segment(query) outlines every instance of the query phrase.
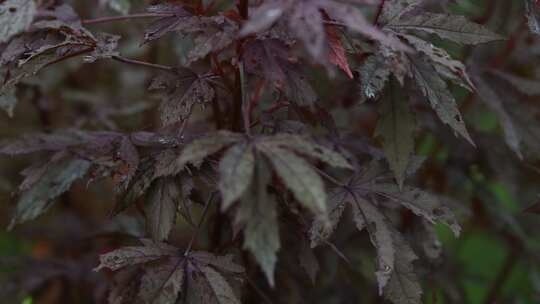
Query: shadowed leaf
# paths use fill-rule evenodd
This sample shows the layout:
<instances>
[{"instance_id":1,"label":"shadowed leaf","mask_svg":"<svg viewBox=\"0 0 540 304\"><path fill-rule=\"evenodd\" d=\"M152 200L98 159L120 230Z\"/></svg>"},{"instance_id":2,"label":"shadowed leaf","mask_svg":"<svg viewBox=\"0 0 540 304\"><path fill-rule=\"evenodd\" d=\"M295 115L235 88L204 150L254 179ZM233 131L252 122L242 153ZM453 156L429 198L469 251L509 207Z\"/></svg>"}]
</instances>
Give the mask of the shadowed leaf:
<instances>
[{"instance_id":1,"label":"shadowed leaf","mask_svg":"<svg viewBox=\"0 0 540 304\"><path fill-rule=\"evenodd\" d=\"M223 199L221 209L225 211L237 200L241 197L244 192L248 189L252 179L255 166L255 159L253 153L251 144L237 144L226 151L220 162L219 169L220 175L219 188Z\"/></svg>"},{"instance_id":2,"label":"shadowed leaf","mask_svg":"<svg viewBox=\"0 0 540 304\"><path fill-rule=\"evenodd\" d=\"M36 6L34 0L5 0L0 3L0 43L8 41L13 36L25 30L31 23L36 12Z\"/></svg>"}]
</instances>

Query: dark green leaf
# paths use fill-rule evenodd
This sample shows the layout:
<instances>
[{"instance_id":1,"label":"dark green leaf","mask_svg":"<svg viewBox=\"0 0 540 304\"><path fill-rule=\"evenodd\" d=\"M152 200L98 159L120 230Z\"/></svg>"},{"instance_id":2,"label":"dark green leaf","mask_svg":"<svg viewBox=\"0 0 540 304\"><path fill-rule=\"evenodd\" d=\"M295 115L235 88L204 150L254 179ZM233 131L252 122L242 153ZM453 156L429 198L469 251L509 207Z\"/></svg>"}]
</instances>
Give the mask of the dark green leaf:
<instances>
[{"instance_id":1,"label":"dark green leaf","mask_svg":"<svg viewBox=\"0 0 540 304\"><path fill-rule=\"evenodd\" d=\"M312 248L320 245L326 241L332 234L335 230L341 219L343 213L347 205L347 199L349 199L349 194L345 191L337 190L328 193L329 197L328 207L329 211L328 220L321 218L316 217L313 221L309 233L310 240Z\"/></svg>"},{"instance_id":2,"label":"dark green leaf","mask_svg":"<svg viewBox=\"0 0 540 304\"><path fill-rule=\"evenodd\" d=\"M421 286L413 268L413 261L417 259L417 257L410 247L396 231L392 234L395 247L395 265L393 273L389 281L384 290L385 299L386 298L396 304L420 304L421 302L422 291Z\"/></svg>"},{"instance_id":3,"label":"dark green leaf","mask_svg":"<svg viewBox=\"0 0 540 304\"><path fill-rule=\"evenodd\" d=\"M392 236L392 229L390 225L383 214L370 202L354 195L351 199L351 202L355 219L357 226L360 230L365 226L369 233L371 241L377 250L377 265L378 269L376 273L380 294L383 289L387 284L392 275L395 261L396 250L393 243Z\"/></svg>"},{"instance_id":4,"label":"dark green leaf","mask_svg":"<svg viewBox=\"0 0 540 304\"><path fill-rule=\"evenodd\" d=\"M221 209L225 211L237 200L239 199L248 188L251 183L255 166L255 158L252 149L254 148L249 144L237 144L227 150L220 162L219 169L220 174L219 187L222 197L222 204Z\"/></svg>"},{"instance_id":5,"label":"dark green leaf","mask_svg":"<svg viewBox=\"0 0 540 304\"><path fill-rule=\"evenodd\" d=\"M25 30L32 22L36 11L36 5L34 0L5 0L0 3L0 43L8 41L13 36Z\"/></svg>"},{"instance_id":6,"label":"dark green leaf","mask_svg":"<svg viewBox=\"0 0 540 304\"><path fill-rule=\"evenodd\" d=\"M533 33L538 34L540 35L540 9L536 0L524 0L525 4L527 21L528 21L528 25L530 29Z\"/></svg>"},{"instance_id":7,"label":"dark green leaf","mask_svg":"<svg viewBox=\"0 0 540 304\"><path fill-rule=\"evenodd\" d=\"M269 167L264 158L258 157L253 175L253 180L250 187L242 198L235 215L235 224L244 226L244 242L243 247L252 253L265 274L270 285L274 287L274 272L277 259L277 252L280 248L279 225L277 215L275 198L267 191L268 184L271 182L271 172Z\"/></svg>"},{"instance_id":8,"label":"dark green leaf","mask_svg":"<svg viewBox=\"0 0 540 304\"><path fill-rule=\"evenodd\" d=\"M341 154L315 142L305 137L289 134L278 134L264 140L264 146L274 146L278 148L286 148L321 161L331 166L341 168L352 169L351 164Z\"/></svg>"},{"instance_id":9,"label":"dark green leaf","mask_svg":"<svg viewBox=\"0 0 540 304\"><path fill-rule=\"evenodd\" d=\"M238 134L227 131L218 131L218 132L204 136L204 137L197 139L188 144L182 151L176 162L175 166L178 168L183 168L186 164L191 164L195 166L200 166L205 158L217 152L230 145L242 140L242 136Z\"/></svg>"},{"instance_id":10,"label":"dark green leaf","mask_svg":"<svg viewBox=\"0 0 540 304\"><path fill-rule=\"evenodd\" d=\"M421 14L411 17L400 18L389 23L386 27L399 31L420 31L438 35L439 37L463 44L479 44L504 39L482 25L469 21L466 17L457 15L439 14L425 12Z\"/></svg>"},{"instance_id":11,"label":"dark green leaf","mask_svg":"<svg viewBox=\"0 0 540 304\"><path fill-rule=\"evenodd\" d=\"M414 78L419 88L423 94L429 101L432 107L443 123L448 124L455 132L459 134L467 140L473 145L474 144L467 130L454 98L449 91L445 82L438 75L433 67L427 62L420 59L413 59L412 69Z\"/></svg>"},{"instance_id":12,"label":"dark green leaf","mask_svg":"<svg viewBox=\"0 0 540 304\"><path fill-rule=\"evenodd\" d=\"M398 19L402 16L420 6L424 0L385 0L384 4L383 9L380 16L379 21L384 24L390 23Z\"/></svg>"},{"instance_id":13,"label":"dark green leaf","mask_svg":"<svg viewBox=\"0 0 540 304\"><path fill-rule=\"evenodd\" d=\"M10 230L17 224L36 218L44 212L51 206L51 202L65 192L69 190L70 186L78 179L84 176L90 168L91 163L86 160L64 158L54 162L49 165L46 172L40 177L39 181L33 184L31 188L24 192L19 199L15 213L9 226Z\"/></svg>"},{"instance_id":14,"label":"dark green leaf","mask_svg":"<svg viewBox=\"0 0 540 304\"><path fill-rule=\"evenodd\" d=\"M453 214L447 207L443 206L436 196L418 189L410 187L403 187L403 191L393 184L384 184L379 184L371 185L370 189L384 197L398 202L418 215L423 217L432 223L440 222L448 226L454 233L456 237L460 235L461 228Z\"/></svg>"},{"instance_id":15,"label":"dark green leaf","mask_svg":"<svg viewBox=\"0 0 540 304\"><path fill-rule=\"evenodd\" d=\"M141 304L176 304L179 293L181 292L184 285L185 276L184 267L184 261L180 261L180 263L170 262L161 263L155 266L145 268L145 272L141 280L138 296Z\"/></svg>"},{"instance_id":16,"label":"dark green leaf","mask_svg":"<svg viewBox=\"0 0 540 304\"><path fill-rule=\"evenodd\" d=\"M414 117L408 108L407 100L403 98L399 99L396 89L396 84L392 84L383 99L383 103L381 106L381 116L378 120L375 132L376 136L380 136L383 140L383 148L385 155L390 167L394 173L399 186L402 187L405 176L405 172L408 166L411 157L414 152L414 140L415 124Z\"/></svg>"},{"instance_id":17,"label":"dark green leaf","mask_svg":"<svg viewBox=\"0 0 540 304\"><path fill-rule=\"evenodd\" d=\"M375 56L370 56L364 60L361 66L357 70L360 76L359 78L360 84L360 90L363 98L374 99L378 97L380 93L383 89L387 82L392 72L389 66L383 63L384 58L377 55L373 55Z\"/></svg>"},{"instance_id":18,"label":"dark green leaf","mask_svg":"<svg viewBox=\"0 0 540 304\"><path fill-rule=\"evenodd\" d=\"M100 255L100 265L94 270L97 271L106 268L114 271L129 266L145 263L167 257L171 257L177 254L178 249L163 243L154 243L150 241L145 241L143 246L122 247L122 248Z\"/></svg>"},{"instance_id":19,"label":"dark green leaf","mask_svg":"<svg viewBox=\"0 0 540 304\"><path fill-rule=\"evenodd\" d=\"M277 147L273 145L264 144L264 143L257 143L257 148L268 157L278 175L283 181L286 186L291 190L297 200L305 207L315 213L321 215L326 215L326 194L323 181L320 177L308 162L285 149Z\"/></svg>"},{"instance_id":20,"label":"dark green leaf","mask_svg":"<svg viewBox=\"0 0 540 304\"><path fill-rule=\"evenodd\" d=\"M146 209L148 230L152 238L157 241L166 240L176 220L177 209L180 205L180 200L186 199L182 195L178 179L167 177L156 180L148 192Z\"/></svg>"},{"instance_id":21,"label":"dark green leaf","mask_svg":"<svg viewBox=\"0 0 540 304\"><path fill-rule=\"evenodd\" d=\"M205 276L218 303L221 304L239 304L241 303L236 296L233 291L233 290L225 278L218 272L211 267L204 266L200 268L202 272Z\"/></svg>"}]
</instances>

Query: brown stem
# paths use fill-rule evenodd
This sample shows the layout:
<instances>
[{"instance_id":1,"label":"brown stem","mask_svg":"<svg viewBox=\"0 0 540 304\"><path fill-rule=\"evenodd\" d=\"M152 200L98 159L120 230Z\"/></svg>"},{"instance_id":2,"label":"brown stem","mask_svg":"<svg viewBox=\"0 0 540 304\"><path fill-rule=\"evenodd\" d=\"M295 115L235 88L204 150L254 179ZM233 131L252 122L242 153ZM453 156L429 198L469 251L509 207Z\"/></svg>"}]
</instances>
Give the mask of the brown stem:
<instances>
[{"instance_id":1,"label":"brown stem","mask_svg":"<svg viewBox=\"0 0 540 304\"><path fill-rule=\"evenodd\" d=\"M242 99L241 76L240 69L237 69L235 73L235 85L233 95L233 99L232 116L231 114L232 120L232 130L237 132L241 130L242 126L242 106L243 104Z\"/></svg>"},{"instance_id":2,"label":"brown stem","mask_svg":"<svg viewBox=\"0 0 540 304\"><path fill-rule=\"evenodd\" d=\"M249 11L248 13L249 5L249 1L247 0L239 0L238 8L239 12L239 13L243 18L244 19L248 19Z\"/></svg>"},{"instance_id":3,"label":"brown stem","mask_svg":"<svg viewBox=\"0 0 540 304\"><path fill-rule=\"evenodd\" d=\"M381 1L378 6L373 23L374 24L376 25L378 22L383 10L385 2L385 0L381 0Z\"/></svg>"},{"instance_id":4,"label":"brown stem","mask_svg":"<svg viewBox=\"0 0 540 304\"><path fill-rule=\"evenodd\" d=\"M151 68L158 69L170 72L171 72L175 69L172 67L158 64L150 63L142 61L131 59L120 56L113 56L112 59L117 61L120 62L129 64L142 66Z\"/></svg>"},{"instance_id":5,"label":"brown stem","mask_svg":"<svg viewBox=\"0 0 540 304\"><path fill-rule=\"evenodd\" d=\"M245 81L245 73L244 66L243 62L240 62L239 66L240 76L240 91L242 103L242 114L244 125L244 130L248 136L251 136L250 123L251 125L251 102L247 99L246 94L247 94L246 90Z\"/></svg>"},{"instance_id":6,"label":"brown stem","mask_svg":"<svg viewBox=\"0 0 540 304\"><path fill-rule=\"evenodd\" d=\"M113 22L118 21L122 21L134 19L150 18L163 17L170 17L174 16L174 14L164 13L142 13L140 14L134 14L130 15L118 16L103 17L92 19L87 19L80 21L84 25L89 25L105 23Z\"/></svg>"},{"instance_id":7,"label":"brown stem","mask_svg":"<svg viewBox=\"0 0 540 304\"><path fill-rule=\"evenodd\" d=\"M51 61L46 63L45 66L47 66L72 58L86 53L90 52L95 48L87 48L71 53L70 53L62 57L57 58Z\"/></svg>"}]
</instances>

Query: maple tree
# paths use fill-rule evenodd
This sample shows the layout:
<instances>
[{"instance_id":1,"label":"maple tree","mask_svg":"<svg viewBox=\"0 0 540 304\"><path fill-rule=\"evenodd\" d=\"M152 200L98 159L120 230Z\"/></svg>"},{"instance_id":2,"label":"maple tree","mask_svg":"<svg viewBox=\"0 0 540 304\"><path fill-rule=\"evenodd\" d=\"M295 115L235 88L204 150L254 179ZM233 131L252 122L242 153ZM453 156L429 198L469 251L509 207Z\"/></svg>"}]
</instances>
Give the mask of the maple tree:
<instances>
[{"instance_id":1,"label":"maple tree","mask_svg":"<svg viewBox=\"0 0 540 304\"><path fill-rule=\"evenodd\" d=\"M429 303L467 303L451 268L442 266L446 254L439 239L442 224L457 238L479 222L500 232L534 267L538 266L537 242L529 238L533 220L490 208L489 201L496 195L484 177L491 174L523 188L515 191L526 207L536 195L534 181L540 153L537 97L540 93L538 81L523 68L514 70L506 61L537 62L537 40L540 33L540 5L534 0L521 0L516 18L498 26L489 22L506 1L487 1L485 15L475 18L456 12L454 1L392 0L274 0L156 1L100 0L96 7L78 1L0 0L0 105L8 124L31 114L24 109L34 107L42 128L2 140L0 154L28 160L14 198L16 202L9 226L10 230L44 220L58 209L75 208L69 193L92 193L107 205L84 224L77 224L79 252L66 261L52 253L53 258L8 259L7 265L18 266L9 277L9 300L17 303L57 276L86 286L84 303L334 303L363 302L404 304ZM429 140L444 148L443 162L421 149ZM481 111L491 113L494 123L487 133L474 117ZM498 299L505 271L483 299L486 304ZM55 98L66 104L67 112L56 113L43 102ZM311 293L320 287L322 291L338 288L344 295L314 297ZM60 230L70 230L69 223L60 220ZM510 254L508 262L511 268L517 257ZM471 172L480 163L485 172ZM81 295L70 295L70 304ZM538 213L533 205L527 212Z\"/></svg>"}]
</instances>

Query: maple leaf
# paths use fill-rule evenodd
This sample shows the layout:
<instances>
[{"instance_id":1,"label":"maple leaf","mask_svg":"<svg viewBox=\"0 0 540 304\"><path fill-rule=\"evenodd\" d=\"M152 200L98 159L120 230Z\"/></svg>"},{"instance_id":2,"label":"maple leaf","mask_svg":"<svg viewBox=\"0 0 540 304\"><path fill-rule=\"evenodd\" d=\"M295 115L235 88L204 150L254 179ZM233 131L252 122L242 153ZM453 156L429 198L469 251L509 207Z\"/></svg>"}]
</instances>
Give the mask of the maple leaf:
<instances>
[{"instance_id":1,"label":"maple leaf","mask_svg":"<svg viewBox=\"0 0 540 304\"><path fill-rule=\"evenodd\" d=\"M282 87L286 82L286 68L291 65L288 61L289 53L289 48L283 41L275 38L269 39L259 39L248 41L245 46L243 56L243 62L245 63L246 71L261 77L270 82L278 87Z\"/></svg>"},{"instance_id":2,"label":"maple leaf","mask_svg":"<svg viewBox=\"0 0 540 304\"><path fill-rule=\"evenodd\" d=\"M367 37L378 41L385 45L389 45L395 48L408 51L408 47L395 38L384 33L368 21L358 9L350 5L336 1L329 0L313 1L297 1L280 0L276 1L267 1L253 11L248 21L240 31L240 35L243 36L254 33L260 32L269 28L280 18L285 17L287 21L288 28L298 40L302 41L304 47L311 57L324 64L328 57L328 51L327 34L325 30L325 22L321 12L322 10L330 18L344 24L347 28L360 33Z\"/></svg>"},{"instance_id":3,"label":"maple leaf","mask_svg":"<svg viewBox=\"0 0 540 304\"><path fill-rule=\"evenodd\" d=\"M462 62L452 59L448 53L444 49L436 47L428 42L411 35L399 34L399 37L401 37L412 45L417 51L426 55L428 60L433 64L437 72L441 72L440 66L441 67L449 70L450 75L457 75L462 81L457 83L466 88L472 88L474 87L467 73L465 65ZM449 76L445 73L440 73L441 75L456 81L454 77Z\"/></svg>"},{"instance_id":4,"label":"maple leaf","mask_svg":"<svg viewBox=\"0 0 540 304\"><path fill-rule=\"evenodd\" d=\"M384 289L384 296L395 304L420 304L421 302L422 291L421 286L413 268L413 262L418 258L410 247L397 232L393 232L392 236L396 254L393 273Z\"/></svg>"},{"instance_id":5,"label":"maple leaf","mask_svg":"<svg viewBox=\"0 0 540 304\"><path fill-rule=\"evenodd\" d=\"M317 219L313 221L309 231L310 245L313 248L323 244L333 233L341 219L342 216L347 206L348 198L348 193L341 191L338 189L331 189L328 194L328 220Z\"/></svg>"},{"instance_id":6,"label":"maple leaf","mask_svg":"<svg viewBox=\"0 0 540 304\"><path fill-rule=\"evenodd\" d=\"M100 33L96 35L96 46L90 54L83 56L84 62L88 63L92 63L99 59L109 59L115 56L119 56L119 52L117 51L118 43L121 37L121 36L104 33Z\"/></svg>"},{"instance_id":7,"label":"maple leaf","mask_svg":"<svg viewBox=\"0 0 540 304\"><path fill-rule=\"evenodd\" d=\"M47 165L47 169L39 176L39 180L33 183L20 197L17 204L16 210L8 229L11 229L17 224L34 219L43 213L50 207L52 202L62 194L69 190L70 186L78 179L84 176L90 168L91 162L84 160L73 158L63 158L54 161Z\"/></svg>"},{"instance_id":8,"label":"maple leaf","mask_svg":"<svg viewBox=\"0 0 540 304\"><path fill-rule=\"evenodd\" d=\"M390 166L395 175L399 186L403 187L404 176L410 159L414 151L414 138L415 124L414 117L409 110L405 100L398 98L396 88L397 84L393 83L389 88L381 106L381 116L378 120L375 135L383 138L383 150Z\"/></svg>"},{"instance_id":9,"label":"maple leaf","mask_svg":"<svg viewBox=\"0 0 540 304\"><path fill-rule=\"evenodd\" d=\"M244 242L243 247L253 253L256 260L264 272L270 286L274 286L274 272L277 261L277 252L280 248L279 225L277 216L276 203L274 196L269 193L267 189L271 181L271 172L267 163L259 154L253 171L253 180L249 182L249 187L242 197L236 211L234 221L236 225L243 226Z\"/></svg>"},{"instance_id":10,"label":"maple leaf","mask_svg":"<svg viewBox=\"0 0 540 304\"><path fill-rule=\"evenodd\" d=\"M144 38L145 43L158 39L169 33L181 30L192 24L194 19L189 18L193 16L184 9L182 5L171 3L165 3L149 6L146 10L147 12L155 14L163 14L164 16L151 23L145 31Z\"/></svg>"},{"instance_id":11,"label":"maple leaf","mask_svg":"<svg viewBox=\"0 0 540 304\"><path fill-rule=\"evenodd\" d=\"M37 21L33 23L29 32L15 38L11 40L6 48L2 52L1 62L3 66L9 73L6 73L2 83L0 85L0 99L5 99L13 96L13 92L17 84L24 79L36 74L43 68L62 59L96 50L97 44L96 38L88 31L82 28L78 19L64 21L60 19L56 19L50 20L46 19ZM47 13L53 17L60 17L68 19L69 14L65 15L59 11L55 11ZM13 99L10 99L10 105L7 111L12 111L14 106ZM95 57L102 53L103 47L94 52Z\"/></svg>"},{"instance_id":12,"label":"maple leaf","mask_svg":"<svg viewBox=\"0 0 540 304\"><path fill-rule=\"evenodd\" d=\"M123 186L119 191L124 191L114 207L112 213L115 215L123 211L130 206L149 189L151 185L155 178L155 170L154 165L156 161L152 158L146 157L141 160L136 172L131 180L133 180L127 186Z\"/></svg>"},{"instance_id":13,"label":"maple leaf","mask_svg":"<svg viewBox=\"0 0 540 304\"><path fill-rule=\"evenodd\" d=\"M335 26L331 25L326 25L325 28L328 39L328 42L330 46L329 58L330 62L334 64L343 70L349 78L353 79L352 71L351 71L349 66L344 48L339 37Z\"/></svg>"},{"instance_id":14,"label":"maple leaf","mask_svg":"<svg viewBox=\"0 0 540 304\"><path fill-rule=\"evenodd\" d=\"M380 92L382 91L392 72L388 65L385 64L384 58L378 55L370 56L363 61L361 66L357 70L359 75L360 89L363 98L373 99L379 96Z\"/></svg>"},{"instance_id":15,"label":"maple leaf","mask_svg":"<svg viewBox=\"0 0 540 304\"><path fill-rule=\"evenodd\" d=\"M540 9L537 1L535 0L523 0L525 4L525 6L527 21L528 26L531 31L536 34L540 34Z\"/></svg>"},{"instance_id":16,"label":"maple leaf","mask_svg":"<svg viewBox=\"0 0 540 304\"><path fill-rule=\"evenodd\" d=\"M374 161L350 178L344 186L333 189L330 203L332 218L327 228L323 228L324 223L319 218L313 221L310 231L311 246L317 246L327 239L335 228L339 221L347 204L351 206L355 223L358 230L367 229L373 244L377 249L378 255L377 260L378 268L376 275L380 292L389 288L397 292L394 280L395 276L407 275L400 272L410 272L413 266L405 264L411 261L403 261L397 256L401 254L396 247L396 235L388 219L379 206L375 205L375 197L398 203L408 209L432 223L439 222L443 223L450 227L457 237L461 228L448 208L442 206L436 197L428 193L412 187L403 187L402 191L395 184L386 182L389 177L386 171L378 162ZM415 280L411 279L411 284L415 284ZM400 273L394 274L397 268Z\"/></svg>"},{"instance_id":17,"label":"maple leaf","mask_svg":"<svg viewBox=\"0 0 540 304\"><path fill-rule=\"evenodd\" d=\"M22 32L29 27L34 18L37 10L34 0L5 0L0 3L0 43L8 41L13 36Z\"/></svg>"},{"instance_id":18,"label":"maple leaf","mask_svg":"<svg viewBox=\"0 0 540 304\"><path fill-rule=\"evenodd\" d=\"M181 204L179 200L186 200L185 194L182 191L179 180L171 177L165 177L155 181L149 190L146 209L148 217L147 226L152 238L157 241L162 241L167 239L172 228L176 221L177 210Z\"/></svg>"},{"instance_id":19,"label":"maple leaf","mask_svg":"<svg viewBox=\"0 0 540 304\"><path fill-rule=\"evenodd\" d=\"M311 168L308 162L291 151L273 144L271 141L258 143L257 147L269 160L279 176L293 193L296 199L307 208L316 214L326 214L326 194L323 181L315 170Z\"/></svg>"},{"instance_id":20,"label":"maple leaf","mask_svg":"<svg viewBox=\"0 0 540 304\"><path fill-rule=\"evenodd\" d=\"M379 20L385 30L399 37L424 56L411 56L401 51L388 48L382 48L381 53L367 59L360 70L360 83L362 96L370 98L377 96L387 82L388 76L391 72L402 85L405 76L411 77L416 83L422 94L426 97L441 120L474 145L467 130L453 98L448 89L443 77L469 90L474 92L474 85L469 76L463 63L452 59L446 51L422 39L407 33L410 32L427 32L458 43L469 44L483 43L501 39L501 37L482 26L469 21L463 16L427 13L417 9L423 1L417 0L391 0L385 2Z\"/></svg>"},{"instance_id":21,"label":"maple leaf","mask_svg":"<svg viewBox=\"0 0 540 304\"><path fill-rule=\"evenodd\" d=\"M158 243L145 240L141 240L144 246L124 247L100 256L100 265L94 270L98 271L104 268L117 270L146 263L145 271L140 280L140 288L136 298L143 303L167 303L174 304L181 297L205 299L219 304L236 304L240 303L225 276L231 276L238 280L238 275L245 271L242 267L233 262L231 255L217 256L207 252L197 252L197 251L182 253L180 249L163 243Z\"/></svg>"},{"instance_id":22,"label":"maple leaf","mask_svg":"<svg viewBox=\"0 0 540 304\"><path fill-rule=\"evenodd\" d=\"M419 7L425 0L385 0L381 13L379 20L379 23L383 24L387 24L393 21L398 19L402 16L407 14Z\"/></svg>"},{"instance_id":23,"label":"maple leaf","mask_svg":"<svg viewBox=\"0 0 540 304\"><path fill-rule=\"evenodd\" d=\"M385 27L399 31L409 31L424 32L437 35L441 38L450 40L462 44L478 44L504 39L501 36L494 33L485 27L479 24L471 22L464 16L444 14L437 14L426 12L413 17L401 18L388 23Z\"/></svg>"},{"instance_id":24,"label":"maple leaf","mask_svg":"<svg viewBox=\"0 0 540 304\"><path fill-rule=\"evenodd\" d=\"M221 206L222 210L227 210L235 201L239 199L249 186L253 176L255 167L255 158L252 151L253 147L248 144L238 144L228 149L225 153L219 165L220 177L219 188L223 198Z\"/></svg>"},{"instance_id":25,"label":"maple leaf","mask_svg":"<svg viewBox=\"0 0 540 304\"><path fill-rule=\"evenodd\" d=\"M189 69L185 68L178 68L172 73L163 74L153 79L148 90L162 92L162 101L160 106L161 122L165 126L186 120L191 114L194 106L197 105L204 107L213 100L215 96L215 92L211 85L204 79L208 76L200 76Z\"/></svg>"},{"instance_id":26,"label":"maple leaf","mask_svg":"<svg viewBox=\"0 0 540 304\"><path fill-rule=\"evenodd\" d=\"M344 168L352 168L347 160L337 152L298 136L283 134L260 138L255 142L254 147L268 157L278 174L285 179L293 192L298 199L304 202L307 207L314 211L324 211L325 205L325 197L323 184L318 175L308 164L305 160L298 156L294 152L308 156L327 163L332 166ZM196 140L184 148L176 162L182 166L190 163L198 166L207 157L234 143L241 142L242 135L226 132L218 132ZM245 185L221 187L224 197L231 198L236 198L246 189ZM246 156L248 160L245 168L235 173L242 174L252 171L249 145L240 150L231 150L235 152L244 151L240 160L244 161ZM228 176L235 162L229 160L230 154L223 161L222 176ZM231 200L228 199L225 208L229 206ZM239 181L247 181L243 176ZM305 197L302 193L310 194ZM234 193L225 193L233 190ZM301 176L305 178L303 182Z\"/></svg>"},{"instance_id":27,"label":"maple leaf","mask_svg":"<svg viewBox=\"0 0 540 304\"><path fill-rule=\"evenodd\" d=\"M433 66L432 66L427 62L422 60L412 59L412 63L411 68L413 73L413 77L422 93L429 101L431 105L443 123L450 125L452 129L467 140L474 146L474 142L470 137L460 113L454 98L449 91L446 83L439 76Z\"/></svg>"},{"instance_id":28,"label":"maple leaf","mask_svg":"<svg viewBox=\"0 0 540 304\"><path fill-rule=\"evenodd\" d=\"M300 69L299 65L292 63L289 57L289 48L283 41L275 38L268 39L259 39L250 41L246 44L243 56L247 72L263 78L271 83L278 91L283 93L289 101L299 106L313 106L319 98L313 88L302 73Z\"/></svg>"},{"instance_id":29,"label":"maple leaf","mask_svg":"<svg viewBox=\"0 0 540 304\"><path fill-rule=\"evenodd\" d=\"M134 176L138 167L140 160L139 152L133 143L129 136L124 136L120 141L118 149L118 157L126 163L128 167L128 170L125 176L124 184L128 184Z\"/></svg>"},{"instance_id":30,"label":"maple leaf","mask_svg":"<svg viewBox=\"0 0 540 304\"><path fill-rule=\"evenodd\" d=\"M144 167L149 162L140 160L139 152L129 137L124 134L113 132L86 132L78 130L67 130L48 134L40 134L42 133L24 135L20 139L6 142L0 150L0 154L19 155L40 152L54 153L50 159L50 163L41 169L47 170L48 166L69 155L76 155L90 165L96 167L92 172L93 178L112 177L114 182L118 185L118 191L125 191L124 199L117 206L116 212L122 211L147 189L153 177L143 178L147 172ZM20 186L22 191L28 189L30 184L35 184L46 177L38 167L27 171L31 173ZM143 166L139 171L139 165L142 161ZM80 171L88 171L90 167Z\"/></svg>"},{"instance_id":31,"label":"maple leaf","mask_svg":"<svg viewBox=\"0 0 540 304\"><path fill-rule=\"evenodd\" d=\"M324 218L326 207L326 195L323 182L316 171L300 155L311 157L335 167L352 168L347 160L340 154L300 136L285 134L280 134L272 136L265 136L251 140L242 140L241 136L220 132L196 140L192 143L185 147L177 162L185 164L190 163L199 164L207 157L231 145L225 152L219 163L220 178L218 186L223 198L221 209L228 210L235 202L239 201L236 209L235 224L244 228L244 247L253 253L257 261L262 268L270 284L274 284L273 274L277 259L276 252L280 247L276 208L273 196L267 193L267 188L270 183L271 172L270 165L286 186L303 206Z\"/></svg>"},{"instance_id":32,"label":"maple leaf","mask_svg":"<svg viewBox=\"0 0 540 304\"><path fill-rule=\"evenodd\" d=\"M238 25L224 16L214 16L212 17L193 17L197 18L194 26L185 28L183 33L189 33L193 38L195 46L189 51L187 63L190 64L196 61L204 58L211 53L222 51L229 46L236 40L238 29Z\"/></svg>"},{"instance_id":33,"label":"maple leaf","mask_svg":"<svg viewBox=\"0 0 540 304\"><path fill-rule=\"evenodd\" d=\"M181 168L187 164L191 164L195 166L200 166L205 158L229 146L242 140L243 136L237 133L226 131L218 131L194 140L185 147L184 148L176 161L177 167Z\"/></svg>"}]
</instances>

